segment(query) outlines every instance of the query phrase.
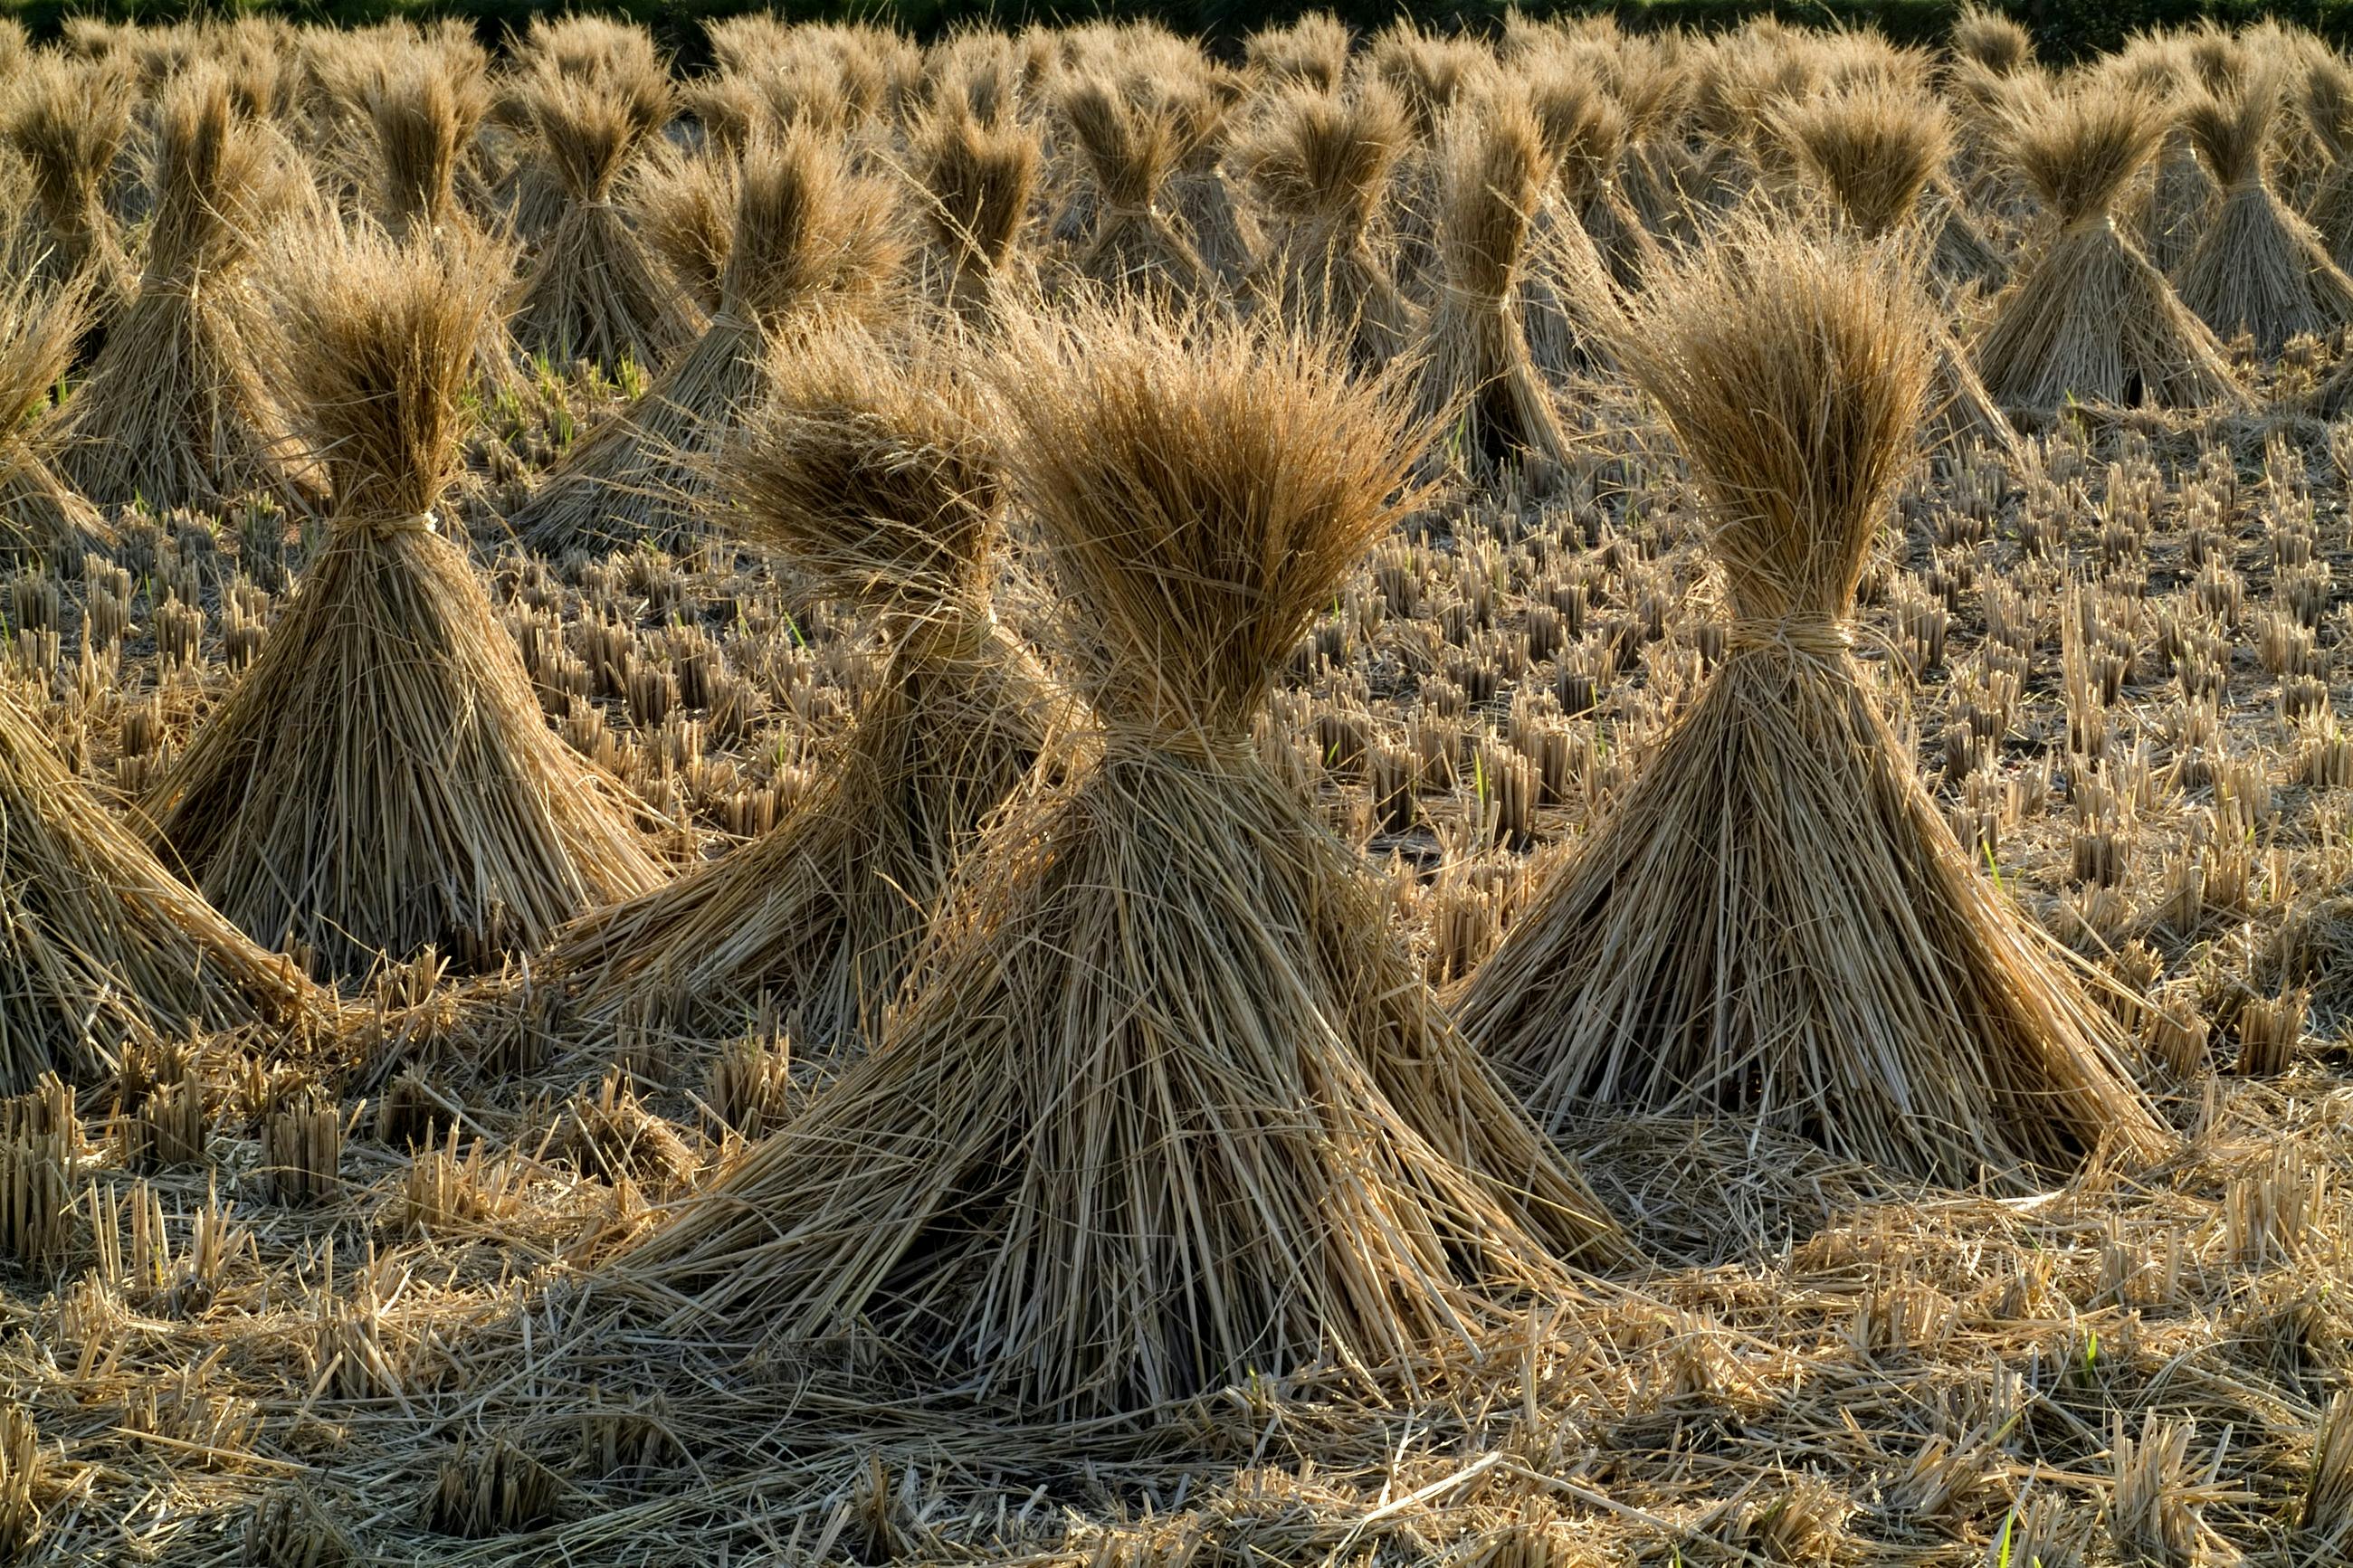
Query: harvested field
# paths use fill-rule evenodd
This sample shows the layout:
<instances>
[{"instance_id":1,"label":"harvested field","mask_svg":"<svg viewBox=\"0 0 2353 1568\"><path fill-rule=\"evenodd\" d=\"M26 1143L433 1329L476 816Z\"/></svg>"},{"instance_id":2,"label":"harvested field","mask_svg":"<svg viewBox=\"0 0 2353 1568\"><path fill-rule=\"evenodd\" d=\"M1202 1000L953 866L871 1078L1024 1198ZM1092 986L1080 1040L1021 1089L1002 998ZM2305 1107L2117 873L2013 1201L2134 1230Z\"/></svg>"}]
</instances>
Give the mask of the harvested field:
<instances>
[{"instance_id":1,"label":"harvested field","mask_svg":"<svg viewBox=\"0 0 2353 1568\"><path fill-rule=\"evenodd\" d=\"M494 56L459 30L72 25L57 43L0 45L0 1563L208 1564L1842 1565L2313 1568L2353 1558L2353 65L2290 28L2186 31L2061 69L1989 13L1933 53L1763 24L1705 37L1518 21L1491 39L1299 23L1224 60L1140 26L911 40L876 26L714 22L711 70L683 74L621 23L543 20Z\"/></svg>"}]
</instances>

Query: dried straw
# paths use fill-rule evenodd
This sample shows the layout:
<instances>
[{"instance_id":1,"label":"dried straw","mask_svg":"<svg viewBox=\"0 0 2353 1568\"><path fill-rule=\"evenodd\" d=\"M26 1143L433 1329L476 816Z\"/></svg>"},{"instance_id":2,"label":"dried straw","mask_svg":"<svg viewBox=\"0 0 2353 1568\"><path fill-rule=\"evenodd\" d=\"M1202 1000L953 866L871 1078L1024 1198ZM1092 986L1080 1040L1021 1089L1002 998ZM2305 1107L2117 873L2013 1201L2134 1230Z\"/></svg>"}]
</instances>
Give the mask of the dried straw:
<instances>
[{"instance_id":1,"label":"dried straw","mask_svg":"<svg viewBox=\"0 0 2353 1568\"><path fill-rule=\"evenodd\" d=\"M159 833L216 905L246 931L300 946L321 975L355 975L386 954L404 961L429 945L476 966L511 947L538 947L584 909L650 888L660 873L629 824L618 786L566 748L543 721L528 676L459 546L439 533L434 515L456 468L468 363L504 283L504 258L483 242L419 236L408 243L330 235L299 237L272 258L280 317L272 363L332 481L332 531L251 666L162 782L148 805Z\"/></svg>"},{"instance_id":2,"label":"dried straw","mask_svg":"<svg viewBox=\"0 0 2353 1568\"><path fill-rule=\"evenodd\" d=\"M2313 50L2306 59L2300 102L2303 122L2327 158L2327 165L2304 215L2329 248L2330 258L2341 268L2353 267L2353 68L2332 50Z\"/></svg>"},{"instance_id":3,"label":"dried straw","mask_svg":"<svg viewBox=\"0 0 2353 1568\"><path fill-rule=\"evenodd\" d=\"M490 106L490 87L480 58L419 50L402 54L366 89L364 100L376 143L373 209L395 238L406 238L413 230L441 233L471 223L455 195L458 171Z\"/></svg>"},{"instance_id":4,"label":"dried straw","mask_svg":"<svg viewBox=\"0 0 2353 1568\"><path fill-rule=\"evenodd\" d=\"M1419 323L1370 240L1393 171L1411 134L1403 109L1392 90L1367 83L1346 96L1303 85L1280 92L1261 108L1236 151L1263 211L1268 239L1248 285L1256 298L1298 331L1328 335L1345 345L1352 364L1377 371L1413 343Z\"/></svg>"},{"instance_id":5,"label":"dried straw","mask_svg":"<svg viewBox=\"0 0 2353 1568\"><path fill-rule=\"evenodd\" d=\"M100 505L217 506L260 490L300 499L296 477L288 470L282 422L242 342L239 291L259 230L291 197L290 175L275 162L270 138L234 110L226 76L208 67L193 67L172 81L159 108L144 268L134 297L113 321L86 382L69 405L58 463L67 479Z\"/></svg>"},{"instance_id":6,"label":"dried straw","mask_svg":"<svg viewBox=\"0 0 2353 1568\"><path fill-rule=\"evenodd\" d=\"M6 139L32 174L32 192L48 243L39 264L43 276L60 283L81 280L90 292L93 325L101 328L129 300L136 278L106 204L115 163L130 133L135 92L124 71L112 62L87 63L58 55L37 54L16 67L5 120Z\"/></svg>"},{"instance_id":7,"label":"dried straw","mask_svg":"<svg viewBox=\"0 0 2353 1568\"><path fill-rule=\"evenodd\" d=\"M928 230L938 298L972 327L984 328L994 318L1001 288L1013 265L1040 179L1042 153L1035 128L1013 116L986 119L960 98L936 104L911 132L911 168L920 194L918 208Z\"/></svg>"},{"instance_id":8,"label":"dried straw","mask_svg":"<svg viewBox=\"0 0 2353 1568\"><path fill-rule=\"evenodd\" d=\"M1588 64L1556 56L1533 60L1524 72L1531 105L1554 160L1559 194L1584 229L1615 285L1623 291L1637 289L1661 255L1657 240L1627 200L1619 175L1625 157L1629 130L1626 111L1602 87Z\"/></svg>"},{"instance_id":9,"label":"dried straw","mask_svg":"<svg viewBox=\"0 0 2353 1568\"><path fill-rule=\"evenodd\" d=\"M1059 100L1063 120L1093 179L1092 230L1073 261L1079 274L1113 289L1175 300L1197 298L1209 291L1213 280L1209 268L1166 205L1169 183L1191 152L1189 140L1198 127L1198 105L1187 101L1181 82L1163 84L1131 72L1117 79L1105 74L1076 75L1065 82Z\"/></svg>"},{"instance_id":10,"label":"dried straw","mask_svg":"<svg viewBox=\"0 0 2353 1568\"><path fill-rule=\"evenodd\" d=\"M112 532L94 507L62 480L51 464L55 422L41 413L67 371L88 317L87 283L46 286L30 270L0 284L0 556L35 558L64 570L77 570L85 552L104 546Z\"/></svg>"},{"instance_id":11,"label":"dried straw","mask_svg":"<svg viewBox=\"0 0 2353 1568\"><path fill-rule=\"evenodd\" d=\"M2285 83L2276 62L2250 67L2224 89L2193 89L2179 108L2180 121L2218 190L2216 199L2196 228L2198 237L2174 279L2181 300L2223 339L2249 333L2261 355L2275 358L2292 336L2327 331L2353 320L2353 281L2335 265L2317 232L2279 201L2269 182L2266 158Z\"/></svg>"},{"instance_id":12,"label":"dried straw","mask_svg":"<svg viewBox=\"0 0 2353 1568\"><path fill-rule=\"evenodd\" d=\"M126 1045L179 1036L191 1028L309 1027L322 1022L324 1004L289 963L261 951L174 876L67 770L16 692L0 688L0 1093L25 1091L45 1071L83 1078L116 1065Z\"/></svg>"},{"instance_id":13,"label":"dried straw","mask_svg":"<svg viewBox=\"0 0 2353 1568\"><path fill-rule=\"evenodd\" d=\"M950 872L991 812L1018 786L1048 743L1050 699L1041 670L994 621L988 605L1003 539L1003 475L961 384L941 365L911 359L851 326L780 344L771 358L771 394L749 428L720 459L733 521L750 538L780 551L821 595L860 605L891 637L891 653L853 731L813 792L775 829L697 875L586 919L565 934L539 969L574 994L573 1016L598 1027L625 1018L651 1032L707 1039L739 1036L763 1012L786 1021L797 1044L828 1048L870 1037L900 984Z\"/></svg>"},{"instance_id":14,"label":"dried straw","mask_svg":"<svg viewBox=\"0 0 2353 1568\"><path fill-rule=\"evenodd\" d=\"M1523 94L1499 92L1456 113L1442 138L1443 198L1437 234L1442 278L1419 350L1421 362L1420 415L1448 428L1445 447L1478 466L1500 468L1533 457L1566 463L1569 444L1530 352L1520 297L1531 229L1552 173L1540 130ZM1589 332L1609 296L1596 262L1583 297L1567 301L1584 312L1575 322Z\"/></svg>"},{"instance_id":15,"label":"dried straw","mask_svg":"<svg viewBox=\"0 0 2353 1568\"><path fill-rule=\"evenodd\" d=\"M2184 307L2164 278L2112 220L2111 208L2125 183L2147 162L2162 129L2160 115L2151 100L2109 84L2090 82L2022 94L2008 124L2010 153L2048 210L2052 231L2012 286L1995 302L1993 321L1977 345L1979 371L1990 393L2006 406L2052 407L2071 397L2172 407L2237 403L2242 398L2211 331Z\"/></svg>"},{"instance_id":16,"label":"dried straw","mask_svg":"<svg viewBox=\"0 0 2353 1568\"><path fill-rule=\"evenodd\" d=\"M1955 55L2000 75L2013 75L2030 68L2035 61L2032 37L2021 23L2007 14L1974 5L1965 5L1952 26L1948 39Z\"/></svg>"},{"instance_id":17,"label":"dried straw","mask_svg":"<svg viewBox=\"0 0 2353 1568\"><path fill-rule=\"evenodd\" d=\"M967 1376L977 1391L1064 1414L1135 1410L1322 1359L1414 1382L1512 1294L1568 1289L1532 1220L1558 1237L1606 1243L1607 1224L1465 1052L1381 923L1365 873L1296 795L1257 763L1248 730L1282 658L1356 555L1386 529L1410 447L1396 409L1298 342L1228 324L1190 334L1089 311L1037 331L998 371L1015 487L1041 526L1071 615L1070 650L1104 723L1103 757L1019 799L958 874L931 948L878 1045L803 1114L620 1262L622 1277L797 1343L870 1328L909 1357L907 1375L932 1384Z\"/></svg>"},{"instance_id":18,"label":"dried straw","mask_svg":"<svg viewBox=\"0 0 2353 1568\"><path fill-rule=\"evenodd\" d=\"M1892 251L1757 229L1725 239L1653 286L1631 311L1620 353L1635 381L1661 404L1707 506L1711 547L1724 571L1731 616L1723 663L1636 782L1463 991L1458 1016L1553 1126L1602 1105L1677 1114L1733 1111L1921 1180L2013 1182L2068 1166L2095 1148L2153 1156L2167 1136L2127 1072L2116 1024L2086 998L2056 948L1973 868L1868 691L1849 645L1854 588L1896 487L1910 465L1933 369L1928 308Z\"/></svg>"},{"instance_id":19,"label":"dried straw","mask_svg":"<svg viewBox=\"0 0 2353 1568\"><path fill-rule=\"evenodd\" d=\"M592 54L590 63L567 69L558 56L539 56L506 86L506 112L531 132L531 152L543 184L561 191L562 203L528 276L514 333L525 351L546 354L562 365L582 358L610 374L626 359L650 373L661 367L694 336L691 305L659 270L616 197L616 186L671 115L672 93L667 76L649 55L612 58Z\"/></svg>"},{"instance_id":20,"label":"dried straw","mask_svg":"<svg viewBox=\"0 0 2353 1568\"><path fill-rule=\"evenodd\" d=\"M776 133L756 131L733 179L733 236L719 279L719 305L692 347L666 369L638 400L568 450L509 524L530 546L547 554L575 558L643 540L675 552L706 536L702 509L710 457L723 446L760 395L768 344L782 331L801 331L822 318L871 319L889 308L904 253L893 189L885 180L853 174L835 137L803 125Z\"/></svg>"},{"instance_id":21,"label":"dried straw","mask_svg":"<svg viewBox=\"0 0 2353 1568\"><path fill-rule=\"evenodd\" d=\"M1350 28L1329 12L1311 12L1285 25L1257 29L1244 40L1244 62L1266 88L1304 87L1327 95L1338 92L1346 80L1353 37Z\"/></svg>"}]
</instances>

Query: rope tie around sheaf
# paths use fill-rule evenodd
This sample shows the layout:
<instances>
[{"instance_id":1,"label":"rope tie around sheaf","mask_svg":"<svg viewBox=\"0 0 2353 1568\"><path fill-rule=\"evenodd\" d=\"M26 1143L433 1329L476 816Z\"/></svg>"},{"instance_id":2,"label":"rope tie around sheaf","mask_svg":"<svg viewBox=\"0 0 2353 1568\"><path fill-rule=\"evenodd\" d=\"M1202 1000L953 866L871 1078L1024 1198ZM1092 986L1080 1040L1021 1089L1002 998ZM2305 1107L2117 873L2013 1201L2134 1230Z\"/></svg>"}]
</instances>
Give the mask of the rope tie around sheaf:
<instances>
[{"instance_id":1,"label":"rope tie around sheaf","mask_svg":"<svg viewBox=\"0 0 2353 1568\"><path fill-rule=\"evenodd\" d=\"M1726 625L1725 653L1764 652L1835 660L1851 653L1854 646L1853 633L1844 622L1820 616L1763 618L1736 618Z\"/></svg>"},{"instance_id":2,"label":"rope tie around sheaf","mask_svg":"<svg viewBox=\"0 0 2353 1568\"><path fill-rule=\"evenodd\" d=\"M357 524L373 538L387 539L401 535L419 533L429 534L438 532L439 520L430 510L417 513L365 519Z\"/></svg>"}]
</instances>

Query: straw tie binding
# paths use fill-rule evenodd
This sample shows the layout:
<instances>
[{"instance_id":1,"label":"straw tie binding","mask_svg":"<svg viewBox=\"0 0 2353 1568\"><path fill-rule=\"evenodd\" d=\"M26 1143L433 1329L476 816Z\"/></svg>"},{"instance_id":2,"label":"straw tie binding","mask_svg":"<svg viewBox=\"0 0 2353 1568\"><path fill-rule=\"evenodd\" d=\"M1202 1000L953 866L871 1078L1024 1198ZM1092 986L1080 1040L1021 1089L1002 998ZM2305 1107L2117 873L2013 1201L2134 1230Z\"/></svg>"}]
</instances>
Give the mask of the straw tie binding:
<instances>
[{"instance_id":1,"label":"straw tie binding","mask_svg":"<svg viewBox=\"0 0 2353 1568\"><path fill-rule=\"evenodd\" d=\"M1726 626L1725 653L1766 651L1834 660L1851 652L1855 643L1851 630L1842 622L1819 617L1787 617L1779 618L1735 618Z\"/></svg>"},{"instance_id":2,"label":"straw tie binding","mask_svg":"<svg viewBox=\"0 0 2353 1568\"><path fill-rule=\"evenodd\" d=\"M429 510L420 512L400 516L370 519L360 524L376 537L386 538L407 533L438 533L438 516Z\"/></svg>"}]
</instances>

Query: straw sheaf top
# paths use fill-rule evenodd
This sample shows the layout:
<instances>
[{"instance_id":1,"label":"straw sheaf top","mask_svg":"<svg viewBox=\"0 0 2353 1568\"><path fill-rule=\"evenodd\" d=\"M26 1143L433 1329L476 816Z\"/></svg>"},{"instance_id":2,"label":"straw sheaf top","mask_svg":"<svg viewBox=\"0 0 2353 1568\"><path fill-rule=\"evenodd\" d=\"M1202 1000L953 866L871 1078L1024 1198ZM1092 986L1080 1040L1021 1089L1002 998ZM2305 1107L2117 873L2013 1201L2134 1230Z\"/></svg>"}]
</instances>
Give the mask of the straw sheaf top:
<instances>
[{"instance_id":1,"label":"straw sheaf top","mask_svg":"<svg viewBox=\"0 0 2353 1568\"><path fill-rule=\"evenodd\" d=\"M135 95L128 75L114 62L86 63L44 54L17 68L17 87L6 110L7 135L33 174L37 197L52 224L83 224L103 216L97 207L104 183L130 131Z\"/></svg>"},{"instance_id":2,"label":"straw sheaf top","mask_svg":"<svg viewBox=\"0 0 2353 1568\"><path fill-rule=\"evenodd\" d=\"M2284 84L2276 66L2263 63L2239 74L2233 82L2219 89L2200 86L2184 94L2178 110L2180 123L2215 183L2225 190L2259 182L2263 175L2264 155L2276 114L2281 105Z\"/></svg>"},{"instance_id":3,"label":"straw sheaf top","mask_svg":"<svg viewBox=\"0 0 2353 1568\"><path fill-rule=\"evenodd\" d=\"M225 268L248 254L260 224L288 195L282 174L262 132L235 110L225 77L209 67L192 67L165 89L156 136L155 207L149 231L146 269L151 279L184 279L192 270Z\"/></svg>"},{"instance_id":4,"label":"straw sheaf top","mask_svg":"<svg viewBox=\"0 0 2353 1568\"><path fill-rule=\"evenodd\" d=\"M2033 61L2032 37L2020 22L1999 12L1972 5L1964 8L1951 28L1950 42L1955 54L2003 75L2014 73L2029 67Z\"/></svg>"},{"instance_id":5,"label":"straw sheaf top","mask_svg":"<svg viewBox=\"0 0 2353 1568\"><path fill-rule=\"evenodd\" d=\"M2353 147L2353 69L2332 51L2314 50L2307 55L2302 86L2301 108L2305 121L2333 161L2341 161Z\"/></svg>"},{"instance_id":6,"label":"straw sheaf top","mask_svg":"<svg viewBox=\"0 0 2353 1568\"><path fill-rule=\"evenodd\" d=\"M1270 85L1297 84L1328 92L1336 91L1345 79L1352 41L1349 28L1328 12L1313 12L1286 26L1259 30L1245 40L1245 63Z\"/></svg>"},{"instance_id":7,"label":"straw sheaf top","mask_svg":"<svg viewBox=\"0 0 2353 1568\"><path fill-rule=\"evenodd\" d=\"M1004 485L997 450L978 421L966 384L943 365L910 360L905 350L847 325L817 335L771 355L772 395L722 458L721 483L747 537L786 554L824 593L880 610L934 614L948 606L984 606L1002 527Z\"/></svg>"},{"instance_id":8,"label":"straw sheaf top","mask_svg":"<svg viewBox=\"0 0 2353 1568\"><path fill-rule=\"evenodd\" d=\"M448 61L427 56L401 57L366 93L367 109L375 132L381 161L379 210L398 233L411 224L439 225L450 216L454 177L460 157L489 107L488 81L480 71L450 71Z\"/></svg>"},{"instance_id":9,"label":"straw sheaf top","mask_svg":"<svg viewBox=\"0 0 2353 1568\"><path fill-rule=\"evenodd\" d=\"M1187 118L1180 96L1134 78L1123 83L1103 75L1077 77L1066 83L1061 95L1061 110L1109 208L1124 211L1146 211L1155 203L1168 178L1187 155Z\"/></svg>"},{"instance_id":10,"label":"straw sheaf top","mask_svg":"<svg viewBox=\"0 0 2353 1568\"><path fill-rule=\"evenodd\" d=\"M749 321L765 321L822 300L838 310L863 309L884 296L905 258L894 192L887 181L853 173L838 139L812 127L799 125L776 133L755 132L735 176L735 212L732 243L718 281L722 309Z\"/></svg>"},{"instance_id":11,"label":"straw sheaf top","mask_svg":"<svg viewBox=\"0 0 2353 1568\"><path fill-rule=\"evenodd\" d=\"M1440 144L1445 183L1439 239L1446 258L1448 284L1480 301L1504 301L1523 259L1534 217L1553 172L1540 126L1524 92L1499 89L1451 116Z\"/></svg>"},{"instance_id":12,"label":"straw sheaf top","mask_svg":"<svg viewBox=\"0 0 2353 1568\"><path fill-rule=\"evenodd\" d=\"M628 162L669 121L673 106L673 89L657 64L652 71L603 68L572 72L544 58L533 62L505 87L504 117L533 131L538 153L575 201L605 201Z\"/></svg>"},{"instance_id":13,"label":"straw sheaf top","mask_svg":"<svg viewBox=\"0 0 2353 1568\"><path fill-rule=\"evenodd\" d=\"M42 287L33 276L21 274L0 282L0 477L5 477L12 464L8 449L23 433L23 424L65 374L73 359L76 343L88 321L88 289L81 282L61 288Z\"/></svg>"},{"instance_id":14,"label":"straw sheaf top","mask_svg":"<svg viewBox=\"0 0 2353 1568\"><path fill-rule=\"evenodd\" d=\"M1411 135L1405 111L1393 90L1370 83L1346 97L1303 85L1276 93L1239 143L1236 155L1268 209L1293 221L1328 216L1361 226L1367 221Z\"/></svg>"},{"instance_id":15,"label":"straw sheaf top","mask_svg":"<svg viewBox=\"0 0 2353 1568\"><path fill-rule=\"evenodd\" d=\"M1228 742L1245 734L1280 665L1362 552L1395 522L1414 445L1402 407L1386 386L1356 381L1334 353L1278 329L1206 316L1170 324L1134 308L1088 307L1058 321L1023 321L991 375L1007 428L1008 465L1016 496L1042 526L1053 574L1069 605L1071 656L1107 727Z\"/></svg>"},{"instance_id":16,"label":"straw sheaf top","mask_svg":"<svg viewBox=\"0 0 2353 1568\"><path fill-rule=\"evenodd\" d=\"M1372 75L1399 92L1418 136L1427 139L1434 134L1457 103L1492 75L1495 62L1485 48L1472 40L1428 36L1404 23L1397 23L1376 37L1367 54Z\"/></svg>"},{"instance_id":17,"label":"straw sheaf top","mask_svg":"<svg viewBox=\"0 0 2353 1568\"><path fill-rule=\"evenodd\" d=\"M2105 217L2124 184L2152 155L2164 132L2164 115L2157 101L2143 93L2096 80L2021 93L2008 110L2006 131L2012 156L2042 201L2066 226Z\"/></svg>"},{"instance_id":18,"label":"straw sheaf top","mask_svg":"<svg viewBox=\"0 0 2353 1568\"><path fill-rule=\"evenodd\" d=\"M1828 629L1846 618L1874 531L1916 456L1917 437L1933 374L1935 318L1914 278L1892 252L1852 240L1812 241L1751 225L1658 278L1630 309L1618 350L1629 374L1660 406L1709 506L1710 545L1725 570L1736 624Z\"/></svg>"},{"instance_id":19,"label":"straw sheaf top","mask_svg":"<svg viewBox=\"0 0 2353 1568\"><path fill-rule=\"evenodd\" d=\"M1614 178L1628 137L1628 118L1624 110L1603 89L1592 73L1561 56L1535 61L1525 73L1528 100L1566 194L1577 200L1607 187Z\"/></svg>"},{"instance_id":20,"label":"straw sheaf top","mask_svg":"<svg viewBox=\"0 0 2353 1568\"><path fill-rule=\"evenodd\" d=\"M1874 237L1893 231L1911 216L1924 190L1946 164L1952 147L1950 125L1942 105L1931 96L1882 81L1867 81L1783 104L1773 118L1773 129L1831 195L1844 218L1864 234Z\"/></svg>"},{"instance_id":21,"label":"straw sheaf top","mask_svg":"<svg viewBox=\"0 0 2353 1568\"><path fill-rule=\"evenodd\" d=\"M366 229L356 233L290 237L272 255L266 283L276 330L269 347L273 380L283 388L296 430L329 472L338 516L346 521L392 524L427 516L452 478L466 416L461 402L474 353L504 290L509 268L501 247L486 238L418 235L402 243Z\"/></svg>"},{"instance_id":22,"label":"straw sheaf top","mask_svg":"<svg viewBox=\"0 0 2353 1568\"><path fill-rule=\"evenodd\" d=\"M968 252L994 266L1010 252L1024 223L1039 177L1043 155L1034 129L1013 117L991 121L952 100L930 111L913 133L911 150L917 177L923 187L923 215L941 242L959 254Z\"/></svg>"}]
</instances>

